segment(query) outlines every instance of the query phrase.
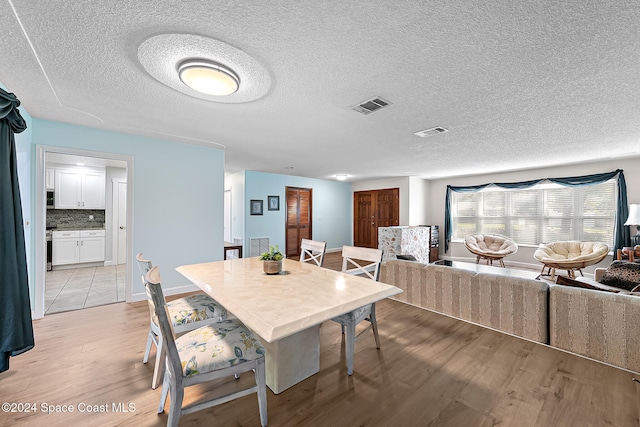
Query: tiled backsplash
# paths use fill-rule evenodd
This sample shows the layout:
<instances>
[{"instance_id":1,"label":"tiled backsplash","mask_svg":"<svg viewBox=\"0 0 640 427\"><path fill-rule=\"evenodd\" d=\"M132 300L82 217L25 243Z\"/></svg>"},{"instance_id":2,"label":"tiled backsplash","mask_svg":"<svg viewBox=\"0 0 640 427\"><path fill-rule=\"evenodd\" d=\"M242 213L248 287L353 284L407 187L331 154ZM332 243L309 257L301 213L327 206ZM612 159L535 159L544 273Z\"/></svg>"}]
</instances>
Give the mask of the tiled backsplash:
<instances>
[{"instance_id":1,"label":"tiled backsplash","mask_svg":"<svg viewBox=\"0 0 640 427\"><path fill-rule=\"evenodd\" d=\"M46 227L56 227L60 229L77 229L104 228L105 218L105 210L71 209L48 209L46 212ZM89 220L91 215L93 216L93 220Z\"/></svg>"}]
</instances>

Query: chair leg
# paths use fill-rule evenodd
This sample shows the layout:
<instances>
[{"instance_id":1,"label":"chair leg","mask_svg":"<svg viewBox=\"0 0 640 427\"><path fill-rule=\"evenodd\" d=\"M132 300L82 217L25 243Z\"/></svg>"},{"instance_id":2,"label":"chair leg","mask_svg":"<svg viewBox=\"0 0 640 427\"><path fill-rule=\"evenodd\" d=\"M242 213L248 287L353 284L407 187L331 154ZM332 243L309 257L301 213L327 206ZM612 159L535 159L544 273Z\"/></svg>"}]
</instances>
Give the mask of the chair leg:
<instances>
[{"instance_id":1,"label":"chair leg","mask_svg":"<svg viewBox=\"0 0 640 427\"><path fill-rule=\"evenodd\" d=\"M171 395L170 406L168 417L167 426L170 427L178 427L179 419L181 414L182 404L184 396L184 388L176 386L175 381L170 383L170 391Z\"/></svg>"},{"instance_id":2,"label":"chair leg","mask_svg":"<svg viewBox=\"0 0 640 427\"><path fill-rule=\"evenodd\" d=\"M158 408L158 413L163 413L166 402L167 397L169 390L169 376L165 375L162 388L161 396ZM173 395L172 398L173 400Z\"/></svg>"},{"instance_id":3,"label":"chair leg","mask_svg":"<svg viewBox=\"0 0 640 427\"><path fill-rule=\"evenodd\" d=\"M152 381L152 389L156 389L160 384L162 380L164 371L165 363L166 356L162 338L160 336L157 346L157 350L153 376Z\"/></svg>"},{"instance_id":4,"label":"chair leg","mask_svg":"<svg viewBox=\"0 0 640 427\"><path fill-rule=\"evenodd\" d=\"M154 336L153 332L149 329L148 339L143 359L143 363L145 364L149 361L148 360L150 353L152 344L154 341Z\"/></svg>"},{"instance_id":5,"label":"chair leg","mask_svg":"<svg viewBox=\"0 0 640 427\"><path fill-rule=\"evenodd\" d=\"M499 259L500 264L502 268L506 268L504 263L503 259Z\"/></svg>"},{"instance_id":6,"label":"chair leg","mask_svg":"<svg viewBox=\"0 0 640 427\"><path fill-rule=\"evenodd\" d=\"M370 321L372 325L373 329L373 331L377 349L380 349L380 343L378 331L376 318L375 311L375 303L373 303L371 308Z\"/></svg>"},{"instance_id":7,"label":"chair leg","mask_svg":"<svg viewBox=\"0 0 640 427\"><path fill-rule=\"evenodd\" d=\"M346 326L346 360L348 376L353 374L353 364L354 354L356 335L356 326L354 320L350 320Z\"/></svg>"},{"instance_id":8,"label":"chair leg","mask_svg":"<svg viewBox=\"0 0 640 427\"><path fill-rule=\"evenodd\" d=\"M255 372L255 377L257 388L258 402L259 406L260 418L262 427L266 427L268 422L267 409L266 377L265 364L263 357L256 365Z\"/></svg>"},{"instance_id":9,"label":"chair leg","mask_svg":"<svg viewBox=\"0 0 640 427\"><path fill-rule=\"evenodd\" d=\"M477 256L476 263L477 264L479 264L480 258L480 256Z\"/></svg>"}]
</instances>

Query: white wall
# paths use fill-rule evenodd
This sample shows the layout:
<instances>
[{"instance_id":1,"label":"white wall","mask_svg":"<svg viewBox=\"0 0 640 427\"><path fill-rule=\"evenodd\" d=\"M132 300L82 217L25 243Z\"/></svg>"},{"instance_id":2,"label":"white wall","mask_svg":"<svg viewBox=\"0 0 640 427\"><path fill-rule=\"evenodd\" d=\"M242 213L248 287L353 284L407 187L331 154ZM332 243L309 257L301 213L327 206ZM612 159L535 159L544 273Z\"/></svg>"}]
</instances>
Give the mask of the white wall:
<instances>
[{"instance_id":1,"label":"white wall","mask_svg":"<svg viewBox=\"0 0 640 427\"><path fill-rule=\"evenodd\" d=\"M411 226L422 225L430 225L429 203L430 189L430 181L416 177L409 177L409 193L408 197L409 203L409 220L407 225Z\"/></svg>"},{"instance_id":2,"label":"white wall","mask_svg":"<svg viewBox=\"0 0 640 427\"><path fill-rule=\"evenodd\" d=\"M105 179L106 183L105 192L105 229L106 233L105 242L105 262L113 262L113 233L116 232L112 227L114 214L113 207L113 188L112 179L121 179L126 181L127 177L127 172L126 168L121 168L107 167L105 170Z\"/></svg>"},{"instance_id":3,"label":"white wall","mask_svg":"<svg viewBox=\"0 0 640 427\"><path fill-rule=\"evenodd\" d=\"M232 239L244 239L244 215L245 209L244 200L245 173L244 171L225 176L225 190L231 190L231 204L232 214L231 229Z\"/></svg>"},{"instance_id":4,"label":"white wall","mask_svg":"<svg viewBox=\"0 0 640 427\"><path fill-rule=\"evenodd\" d=\"M628 204L640 203L640 158L629 158L620 160L610 160L599 162L536 169L514 172L498 173L434 180L430 182L430 216L432 223L440 226L440 252L442 257L470 261L474 259L461 242L452 242L446 255L444 253L444 204L447 185L458 186L474 185L495 182L514 182L545 178L578 176L609 172L619 169L623 170L627 186ZM540 266L533 257L536 247L528 246L520 246L517 253L505 259L507 265L527 264L534 267ZM610 256L596 266L585 269L586 272L592 272L595 267L606 267L613 260Z\"/></svg>"}]
</instances>

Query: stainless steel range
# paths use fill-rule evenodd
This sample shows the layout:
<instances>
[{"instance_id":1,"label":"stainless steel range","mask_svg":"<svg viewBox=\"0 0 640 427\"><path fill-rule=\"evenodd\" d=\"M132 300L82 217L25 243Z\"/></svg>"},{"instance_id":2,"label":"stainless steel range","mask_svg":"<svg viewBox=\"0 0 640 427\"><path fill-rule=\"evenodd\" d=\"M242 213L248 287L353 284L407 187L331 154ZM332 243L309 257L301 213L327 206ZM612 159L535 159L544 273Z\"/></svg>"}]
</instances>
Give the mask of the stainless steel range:
<instances>
[{"instance_id":1,"label":"stainless steel range","mask_svg":"<svg viewBox=\"0 0 640 427\"><path fill-rule=\"evenodd\" d=\"M45 234L46 246L46 271L51 271L52 269L52 231L51 231L53 227L47 227Z\"/></svg>"}]
</instances>

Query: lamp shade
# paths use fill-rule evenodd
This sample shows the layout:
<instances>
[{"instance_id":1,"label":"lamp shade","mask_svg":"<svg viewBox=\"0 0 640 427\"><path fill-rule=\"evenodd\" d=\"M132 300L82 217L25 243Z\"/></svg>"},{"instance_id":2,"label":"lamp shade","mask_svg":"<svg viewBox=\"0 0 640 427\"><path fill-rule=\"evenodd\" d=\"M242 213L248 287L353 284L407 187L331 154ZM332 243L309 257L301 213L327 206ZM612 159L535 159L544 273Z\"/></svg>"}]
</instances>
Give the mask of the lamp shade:
<instances>
[{"instance_id":1,"label":"lamp shade","mask_svg":"<svg viewBox=\"0 0 640 427\"><path fill-rule=\"evenodd\" d=\"M626 226L635 225L637 226L640 225L640 204L633 204L629 206L629 215L624 225Z\"/></svg>"}]
</instances>

